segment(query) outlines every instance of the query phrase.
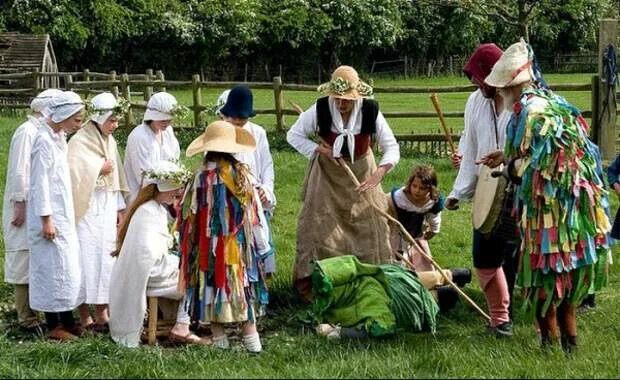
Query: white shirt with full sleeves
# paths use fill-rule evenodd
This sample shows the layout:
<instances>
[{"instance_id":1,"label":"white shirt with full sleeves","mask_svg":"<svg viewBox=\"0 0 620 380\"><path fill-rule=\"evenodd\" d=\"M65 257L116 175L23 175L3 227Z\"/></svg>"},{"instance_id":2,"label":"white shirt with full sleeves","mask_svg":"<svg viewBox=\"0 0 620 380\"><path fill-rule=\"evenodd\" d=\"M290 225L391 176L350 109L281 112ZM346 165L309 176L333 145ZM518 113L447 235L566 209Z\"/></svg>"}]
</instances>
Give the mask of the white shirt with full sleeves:
<instances>
[{"instance_id":1,"label":"white shirt with full sleeves","mask_svg":"<svg viewBox=\"0 0 620 380\"><path fill-rule=\"evenodd\" d=\"M264 190L268 200L268 204L264 206L271 211L276 203L274 188L274 166L272 156L270 152L268 139L264 128L249 121L242 127L253 135L256 141L256 150L249 152L238 153L234 155L236 159L243 163L247 164L251 172L257 181L257 185Z\"/></svg>"},{"instance_id":2,"label":"white shirt with full sleeves","mask_svg":"<svg viewBox=\"0 0 620 380\"><path fill-rule=\"evenodd\" d=\"M310 138L318 129L316 110L316 103L302 113L287 133L287 142L303 155L310 159L314 157L318 144ZM381 112L379 112L375 121L376 129L375 138L383 154L379 166L390 164L394 167L398 162L400 158L399 146L390 127ZM361 130L361 109L362 99L356 100L350 117L346 125L342 125L344 130L350 130L353 135L359 134ZM339 133L338 129L336 125L342 124L342 120L333 98L329 97L329 102L330 112L332 116L332 132Z\"/></svg>"},{"instance_id":3,"label":"white shirt with full sleeves","mask_svg":"<svg viewBox=\"0 0 620 380\"><path fill-rule=\"evenodd\" d=\"M25 202L28 197L30 182L30 158L33 142L42 121L30 115L27 120L16 129L12 137L9 150L8 163L4 196L2 220L5 251L4 278L6 282L16 284L28 284L28 263L29 259L26 222L19 227L12 225L14 214L14 206L16 202Z\"/></svg>"},{"instance_id":4,"label":"white shirt with full sleeves","mask_svg":"<svg viewBox=\"0 0 620 380\"><path fill-rule=\"evenodd\" d=\"M498 116L495 111L494 100L483 97L481 90L477 90L469 96L465 109L464 129L459 146L462 156L462 160L458 174L449 197L464 201L472 199L475 190L480 167L474 162L494 150L503 150L506 134L506 128L511 116L510 112L502 111ZM495 119L497 123L497 130L495 130Z\"/></svg>"},{"instance_id":5,"label":"white shirt with full sleeves","mask_svg":"<svg viewBox=\"0 0 620 380\"><path fill-rule=\"evenodd\" d=\"M180 148L179 143L174 134L172 126L163 131L161 137L161 144L157 139L155 134L148 125L143 123L134 128L128 137L126 146L125 155L124 168L130 193L128 203L129 204L134 200L141 187L142 181L142 171L152 168L155 163L164 160L178 160L180 156Z\"/></svg>"},{"instance_id":6,"label":"white shirt with full sleeves","mask_svg":"<svg viewBox=\"0 0 620 380\"><path fill-rule=\"evenodd\" d=\"M81 289L81 273L79 253L79 245L74 223L74 210L67 155L66 135L62 132L56 133L47 125L41 125L33 143L31 158L30 190L27 208L27 219L28 239L30 247L30 307L35 310L46 312L60 312L73 310L84 301ZM53 240L46 240L42 234L42 216L51 216L56 232Z\"/></svg>"}]
</instances>

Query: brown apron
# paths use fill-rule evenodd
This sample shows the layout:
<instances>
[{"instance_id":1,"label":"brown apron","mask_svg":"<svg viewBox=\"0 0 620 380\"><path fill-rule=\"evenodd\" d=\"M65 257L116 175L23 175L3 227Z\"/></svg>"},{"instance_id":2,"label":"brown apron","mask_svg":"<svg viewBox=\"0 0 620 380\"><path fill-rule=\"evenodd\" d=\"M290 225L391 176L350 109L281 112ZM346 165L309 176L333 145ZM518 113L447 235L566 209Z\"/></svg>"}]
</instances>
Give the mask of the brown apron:
<instances>
[{"instance_id":1,"label":"brown apron","mask_svg":"<svg viewBox=\"0 0 620 380\"><path fill-rule=\"evenodd\" d=\"M353 253L361 262L375 264L390 263L391 251L389 243L389 231L387 220L376 212L361 195L355 191L355 186L343 168L318 153L309 164L302 190L302 207L298 221L296 258L294 272L295 280L305 279L311 275L313 268L312 261ZM346 160L361 183L377 169L373 153L370 149L352 164ZM387 211L387 200L380 186L366 191L376 205Z\"/></svg>"}]
</instances>

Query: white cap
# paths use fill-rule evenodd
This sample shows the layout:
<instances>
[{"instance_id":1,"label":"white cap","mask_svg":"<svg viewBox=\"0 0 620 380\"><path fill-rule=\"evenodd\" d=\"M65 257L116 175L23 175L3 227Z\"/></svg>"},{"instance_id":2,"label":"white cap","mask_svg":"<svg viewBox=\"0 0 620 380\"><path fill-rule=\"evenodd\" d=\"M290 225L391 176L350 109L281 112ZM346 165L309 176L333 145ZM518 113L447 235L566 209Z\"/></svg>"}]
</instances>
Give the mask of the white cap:
<instances>
[{"instance_id":1,"label":"white cap","mask_svg":"<svg viewBox=\"0 0 620 380\"><path fill-rule=\"evenodd\" d=\"M172 109L177 105L177 101L174 96L166 92L159 92L152 95L147 104L145 113L143 117L143 121L158 120L172 120L173 116L171 113Z\"/></svg>"},{"instance_id":2,"label":"white cap","mask_svg":"<svg viewBox=\"0 0 620 380\"><path fill-rule=\"evenodd\" d=\"M227 101L230 91L230 89L227 89L220 94L216 103L216 109L215 111L216 115L221 115L219 111L223 108Z\"/></svg>"},{"instance_id":3,"label":"white cap","mask_svg":"<svg viewBox=\"0 0 620 380\"><path fill-rule=\"evenodd\" d=\"M64 91L55 97L54 97L44 112L45 115L49 116L54 123L59 123L70 118L86 106L78 94L72 91Z\"/></svg>"},{"instance_id":4,"label":"white cap","mask_svg":"<svg viewBox=\"0 0 620 380\"><path fill-rule=\"evenodd\" d=\"M62 93L62 91L57 89L46 89L40 93L34 98L32 100L30 104L31 111L40 113L48 107L52 100L52 99Z\"/></svg>"},{"instance_id":5,"label":"white cap","mask_svg":"<svg viewBox=\"0 0 620 380\"><path fill-rule=\"evenodd\" d=\"M118 101L113 94L108 92L103 93L99 94L92 98L91 103L95 112L90 116L90 119L99 125L103 125L107 120L113 113L113 109L118 105Z\"/></svg>"}]
</instances>

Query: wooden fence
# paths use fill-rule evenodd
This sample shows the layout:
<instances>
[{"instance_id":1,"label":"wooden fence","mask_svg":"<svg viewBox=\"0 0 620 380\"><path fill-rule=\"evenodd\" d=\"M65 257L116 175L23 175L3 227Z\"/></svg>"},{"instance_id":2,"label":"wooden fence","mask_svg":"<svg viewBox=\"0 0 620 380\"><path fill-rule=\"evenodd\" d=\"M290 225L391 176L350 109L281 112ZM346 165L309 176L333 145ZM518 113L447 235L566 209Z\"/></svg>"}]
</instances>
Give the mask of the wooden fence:
<instances>
[{"instance_id":1,"label":"wooden fence","mask_svg":"<svg viewBox=\"0 0 620 380\"><path fill-rule=\"evenodd\" d=\"M192 89L192 103L189 107L193 112L193 127L204 127L202 112L208 109L202 102L201 89L213 88L228 89L239 82L218 82L202 80L199 74L194 74L190 80L166 80L163 71L146 70L145 74L133 74L101 73L84 70L80 72L41 73L37 72L4 74L0 75L0 84L8 84L7 88L0 88L0 108L28 108L27 100L38 93L48 78L53 78L60 88L73 90L82 94L85 98L104 91L110 91L116 96L121 95L130 101L132 111L144 111L146 102L155 91L164 91L168 89ZM618 138L616 129L617 109L615 99L610 99L610 91L620 99L617 87L610 86L605 82L602 65L602 59L599 59L599 72L593 75L589 83L551 85L552 90L560 92L573 91L587 91L591 93L591 108L582 111L584 116L592 120L592 138L599 146L604 159L609 160L615 157ZM280 132L285 130L284 115L297 115L297 111L286 107L283 95L285 91L309 91L316 92L316 86L287 83L283 83L280 76L274 76L272 82L251 82L246 84L253 89L266 89L274 91L274 107L267 109L257 109L255 113L274 115L276 130ZM413 134L396 136L403 149L443 155L449 153L445 136L439 134ZM414 86L374 87L375 93L429 94L434 93L468 93L476 89L473 85L444 87L424 87ZM602 57L603 51L610 43L617 48L618 40L618 21L610 19L601 20L599 36L599 57ZM436 112L422 112L400 111L383 113L386 118L437 118ZM130 127L134 125L133 114L131 110L124 117L125 126ZM445 118L463 118L464 112L444 112ZM11 88L12 81L22 84L31 83L27 88ZM459 140L459 135L452 135L455 141Z\"/></svg>"}]
</instances>

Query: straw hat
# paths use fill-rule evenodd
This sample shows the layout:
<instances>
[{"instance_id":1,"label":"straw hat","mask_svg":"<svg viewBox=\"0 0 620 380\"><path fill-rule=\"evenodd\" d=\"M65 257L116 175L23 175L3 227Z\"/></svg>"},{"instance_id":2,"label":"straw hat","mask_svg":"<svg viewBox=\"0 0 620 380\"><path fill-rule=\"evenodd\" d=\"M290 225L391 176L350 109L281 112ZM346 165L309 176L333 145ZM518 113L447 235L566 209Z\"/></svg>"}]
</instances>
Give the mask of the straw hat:
<instances>
[{"instance_id":1,"label":"straw hat","mask_svg":"<svg viewBox=\"0 0 620 380\"><path fill-rule=\"evenodd\" d=\"M186 156L190 157L198 153L212 151L226 153L237 153L254 151L256 147L256 143L254 137L247 131L224 121L216 121L208 125L204 133L193 141L191 142L186 151Z\"/></svg>"},{"instance_id":2,"label":"straw hat","mask_svg":"<svg viewBox=\"0 0 620 380\"><path fill-rule=\"evenodd\" d=\"M343 99L354 100L364 97L372 97L373 93L372 87L359 79L357 71L352 66L339 66L332 74L330 81L322 84L318 87L318 91L330 96Z\"/></svg>"},{"instance_id":3,"label":"straw hat","mask_svg":"<svg viewBox=\"0 0 620 380\"><path fill-rule=\"evenodd\" d=\"M520 41L508 47L500 58L493 67L492 72L485 78L485 83L493 87L500 88L511 87L528 82L533 78L532 71L532 61L530 57L529 49L527 44L522 38Z\"/></svg>"}]
</instances>

